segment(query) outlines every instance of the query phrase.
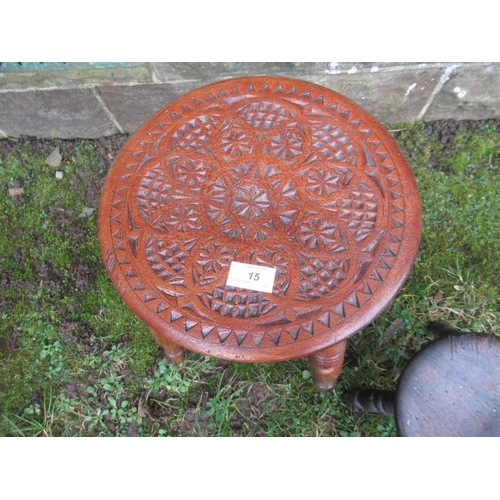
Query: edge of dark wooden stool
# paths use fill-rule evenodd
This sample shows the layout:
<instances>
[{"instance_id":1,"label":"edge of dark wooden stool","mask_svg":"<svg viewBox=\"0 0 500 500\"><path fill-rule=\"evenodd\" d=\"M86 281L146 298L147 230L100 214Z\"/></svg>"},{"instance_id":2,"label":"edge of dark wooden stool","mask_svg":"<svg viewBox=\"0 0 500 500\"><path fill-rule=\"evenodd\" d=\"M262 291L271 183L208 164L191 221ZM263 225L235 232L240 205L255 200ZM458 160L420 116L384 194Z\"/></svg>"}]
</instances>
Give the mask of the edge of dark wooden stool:
<instances>
[{"instance_id":1,"label":"edge of dark wooden stool","mask_svg":"<svg viewBox=\"0 0 500 500\"><path fill-rule=\"evenodd\" d=\"M410 361L400 376L396 398L395 418L399 436L438 436L442 437L463 436L500 436L500 338L491 335L468 333L458 333L440 338L423 347Z\"/></svg>"}]
</instances>

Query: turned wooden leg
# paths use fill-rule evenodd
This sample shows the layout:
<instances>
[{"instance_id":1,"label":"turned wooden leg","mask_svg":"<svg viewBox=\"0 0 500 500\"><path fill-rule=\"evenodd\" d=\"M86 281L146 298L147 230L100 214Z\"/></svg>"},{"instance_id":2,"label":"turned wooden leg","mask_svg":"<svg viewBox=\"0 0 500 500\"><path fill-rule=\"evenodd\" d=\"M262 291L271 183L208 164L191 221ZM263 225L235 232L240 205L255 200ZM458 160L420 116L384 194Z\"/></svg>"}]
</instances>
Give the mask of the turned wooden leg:
<instances>
[{"instance_id":1,"label":"turned wooden leg","mask_svg":"<svg viewBox=\"0 0 500 500\"><path fill-rule=\"evenodd\" d=\"M167 359L176 364L180 364L184 359L184 349L180 345L176 343L166 339L162 336L161 336L151 328L150 329L152 334L157 342L163 349L165 355Z\"/></svg>"},{"instance_id":2,"label":"turned wooden leg","mask_svg":"<svg viewBox=\"0 0 500 500\"><path fill-rule=\"evenodd\" d=\"M347 341L344 341L309 356L309 361L314 383L321 391L327 391L334 387L340 374L343 364Z\"/></svg>"}]
</instances>

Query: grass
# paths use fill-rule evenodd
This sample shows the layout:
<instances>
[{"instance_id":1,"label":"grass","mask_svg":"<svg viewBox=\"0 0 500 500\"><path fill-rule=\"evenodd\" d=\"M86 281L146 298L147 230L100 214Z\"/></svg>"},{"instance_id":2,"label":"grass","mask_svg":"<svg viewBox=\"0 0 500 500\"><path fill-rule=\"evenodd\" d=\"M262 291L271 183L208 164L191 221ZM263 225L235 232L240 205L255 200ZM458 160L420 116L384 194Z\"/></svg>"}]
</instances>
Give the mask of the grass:
<instances>
[{"instance_id":1,"label":"grass","mask_svg":"<svg viewBox=\"0 0 500 500\"><path fill-rule=\"evenodd\" d=\"M406 362L430 337L425 326L432 320L444 321L462 330L485 331L500 335L498 271L500 267L500 156L498 131L489 123L474 132L458 132L445 144L422 123L396 125L394 134L414 169L423 203L423 233L417 262L401 293L378 319L349 341L344 368L339 383L331 392L319 393L312 384L306 359L270 364L237 364L189 353L180 366L166 364L147 327L135 317L118 296L103 267L98 247L95 214L83 216L89 205L89 185L98 192L108 163L93 141L47 141L44 149L28 141L21 141L0 157L0 281L0 436L395 436L393 418L352 411L342 400L344 390L355 387L393 389ZM67 148L60 168L65 177L56 180L53 169L43 162L56 144ZM26 190L22 200L7 195L8 188L20 185ZM390 336L388 327L398 325ZM97 206L95 196L90 208Z\"/></svg>"}]
</instances>

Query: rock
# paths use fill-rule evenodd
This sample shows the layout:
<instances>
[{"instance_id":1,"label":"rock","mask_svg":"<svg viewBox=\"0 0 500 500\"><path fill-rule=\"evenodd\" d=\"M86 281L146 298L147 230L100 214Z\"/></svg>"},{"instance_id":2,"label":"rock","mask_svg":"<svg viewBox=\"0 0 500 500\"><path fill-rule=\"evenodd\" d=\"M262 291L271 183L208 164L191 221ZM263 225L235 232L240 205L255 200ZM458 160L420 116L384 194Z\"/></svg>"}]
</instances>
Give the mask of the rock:
<instances>
[{"instance_id":1,"label":"rock","mask_svg":"<svg viewBox=\"0 0 500 500\"><path fill-rule=\"evenodd\" d=\"M95 209L90 207L85 207L81 210L83 211L77 216L80 217L88 217L92 215Z\"/></svg>"},{"instance_id":2,"label":"rock","mask_svg":"<svg viewBox=\"0 0 500 500\"><path fill-rule=\"evenodd\" d=\"M20 187L14 187L8 189L8 193L11 197L23 195L25 192L24 188Z\"/></svg>"},{"instance_id":3,"label":"rock","mask_svg":"<svg viewBox=\"0 0 500 500\"><path fill-rule=\"evenodd\" d=\"M58 167L61 165L62 161L62 155L60 154L59 147L56 147L45 160L45 163L52 167Z\"/></svg>"},{"instance_id":4,"label":"rock","mask_svg":"<svg viewBox=\"0 0 500 500\"><path fill-rule=\"evenodd\" d=\"M60 171L56 171L55 177L60 180L61 179L64 177L64 172Z\"/></svg>"}]
</instances>

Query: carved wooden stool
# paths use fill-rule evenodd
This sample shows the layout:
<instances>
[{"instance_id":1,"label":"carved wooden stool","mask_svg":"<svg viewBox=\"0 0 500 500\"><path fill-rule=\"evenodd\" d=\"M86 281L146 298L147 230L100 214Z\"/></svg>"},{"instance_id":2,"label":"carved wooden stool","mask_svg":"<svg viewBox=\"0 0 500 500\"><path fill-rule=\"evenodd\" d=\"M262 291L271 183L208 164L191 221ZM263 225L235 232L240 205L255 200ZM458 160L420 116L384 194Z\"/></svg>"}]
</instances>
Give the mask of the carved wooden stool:
<instances>
[{"instance_id":1,"label":"carved wooden stool","mask_svg":"<svg viewBox=\"0 0 500 500\"><path fill-rule=\"evenodd\" d=\"M304 81L278 77L246 77L220 82L195 90L167 105L133 134L119 154L106 179L99 208L99 238L106 269L123 299L148 326L168 358L181 363L185 348L218 358L248 362L269 362L309 356L314 380L319 389L328 390L335 384L341 370L347 339L372 321L386 307L404 283L417 253L421 228L421 206L413 173L394 139L372 115L338 93Z\"/></svg>"}]
</instances>

